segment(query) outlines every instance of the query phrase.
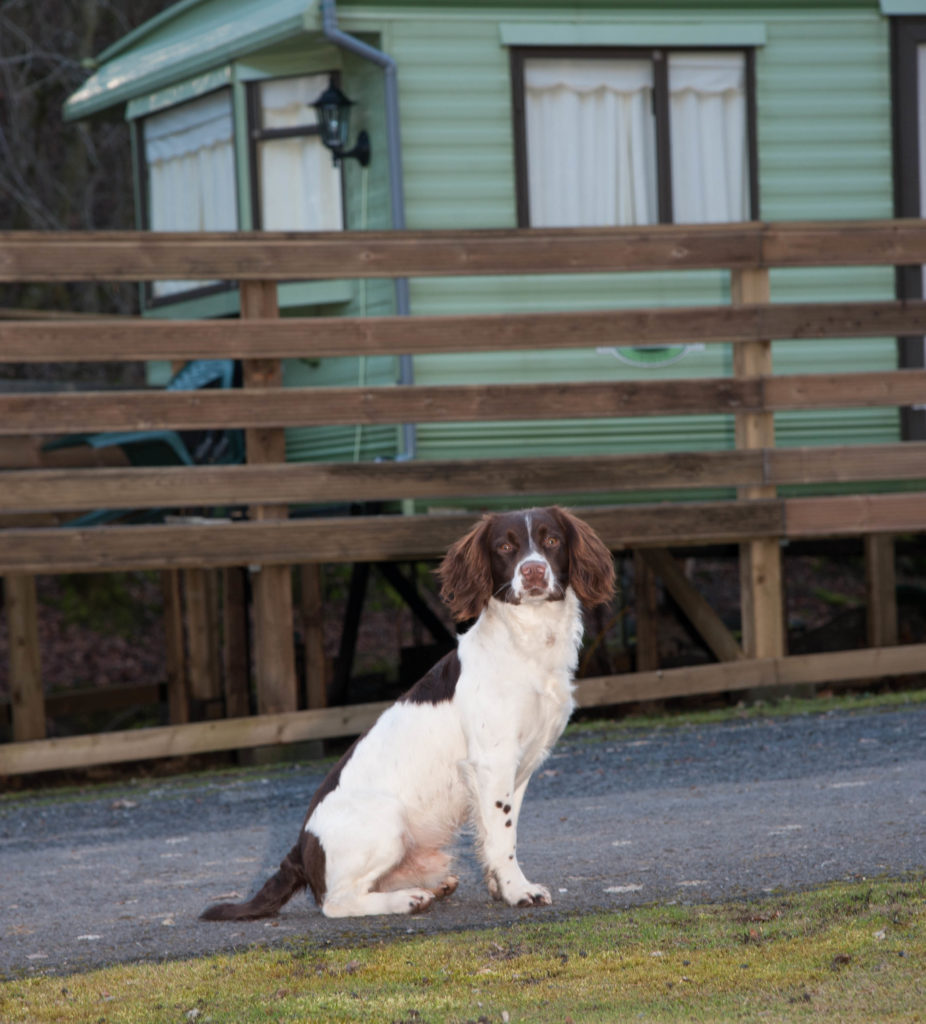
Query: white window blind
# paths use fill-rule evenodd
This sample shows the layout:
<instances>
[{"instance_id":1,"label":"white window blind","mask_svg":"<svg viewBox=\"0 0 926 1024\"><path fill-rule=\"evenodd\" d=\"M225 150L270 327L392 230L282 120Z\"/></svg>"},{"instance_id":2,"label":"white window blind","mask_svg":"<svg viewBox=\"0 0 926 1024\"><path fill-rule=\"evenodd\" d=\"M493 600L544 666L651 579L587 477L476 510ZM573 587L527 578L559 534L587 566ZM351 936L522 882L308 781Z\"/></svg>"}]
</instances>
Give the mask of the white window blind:
<instances>
[{"instance_id":1,"label":"white window blind","mask_svg":"<svg viewBox=\"0 0 926 1024\"><path fill-rule=\"evenodd\" d=\"M292 137L263 139L258 146L261 216L261 227L267 230L340 230L343 226L341 184L341 175L318 135L297 135ZM264 130L291 129L314 125L317 118L311 104L328 85L327 74L274 80L262 83L259 88L262 126Z\"/></svg>"},{"instance_id":2,"label":"white window blind","mask_svg":"<svg viewBox=\"0 0 926 1024\"><path fill-rule=\"evenodd\" d=\"M177 231L215 230L234 230L238 227L231 96L227 89L149 116L144 122L144 148L148 174L148 203L149 225L152 230ZM186 281L154 282L153 292L156 297L163 297L216 282Z\"/></svg>"},{"instance_id":3,"label":"white window blind","mask_svg":"<svg viewBox=\"0 0 926 1024\"><path fill-rule=\"evenodd\" d=\"M673 220L678 223L729 222L749 219L749 175L746 121L745 64L743 54L717 53L678 53L669 55L668 66L672 171Z\"/></svg>"},{"instance_id":4,"label":"white window blind","mask_svg":"<svg viewBox=\"0 0 926 1024\"><path fill-rule=\"evenodd\" d=\"M524 80L529 202L532 226L577 226L650 224L657 220L655 129L652 107L653 72L649 60L536 59L525 61Z\"/></svg>"},{"instance_id":5,"label":"white window blind","mask_svg":"<svg viewBox=\"0 0 926 1024\"><path fill-rule=\"evenodd\" d=\"M524 63L525 123L530 224L536 226L640 225L658 221L656 123L653 100L654 70L652 59L607 59L573 58L528 58ZM668 55L669 114L673 215L675 222L735 221L749 219L749 165L746 114L745 59L743 53L676 53Z\"/></svg>"}]
</instances>

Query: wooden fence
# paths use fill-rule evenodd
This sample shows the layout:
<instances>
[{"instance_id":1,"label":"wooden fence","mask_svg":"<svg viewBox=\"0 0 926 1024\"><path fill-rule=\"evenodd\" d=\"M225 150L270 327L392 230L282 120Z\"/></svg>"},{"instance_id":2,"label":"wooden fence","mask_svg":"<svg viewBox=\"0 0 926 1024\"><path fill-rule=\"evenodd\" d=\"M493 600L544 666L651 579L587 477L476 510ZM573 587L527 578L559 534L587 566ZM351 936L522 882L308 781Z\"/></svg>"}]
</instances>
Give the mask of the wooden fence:
<instances>
[{"instance_id":1,"label":"wooden fence","mask_svg":"<svg viewBox=\"0 0 926 1024\"><path fill-rule=\"evenodd\" d=\"M11 642L13 742L0 746L0 775L357 734L380 714L382 703L323 708L318 629L308 656L309 710L300 711L293 644L292 565L299 564L318 624L318 565L333 562L383 562L437 558L474 519L470 514L288 517L289 505L452 498L474 507L489 496L524 505L536 494L605 494L609 503L582 510L613 551L634 550L640 572L657 574L718 658L718 663L663 671L642 657L644 671L581 681L579 703L588 706L702 693L908 674L926 669L926 642L897 646L893 537L926 531L926 443L776 449L773 417L783 410L907 406L926 400L926 370L773 375L771 340L926 335L926 303L919 301L771 303L770 267L912 265L926 262L926 221L899 221L605 229L309 234L0 233L0 282L146 281L177 278L238 281L242 318L231 321L108 319L0 320L0 362L33 362L221 358L241 359L244 387L230 391L0 394L0 437L154 429L244 429L246 465L3 469L0 479L0 563ZM170 679L171 726L46 740L34 579L35 574L158 569L172 588L179 573L245 566L251 568L257 716L248 717L240 685L222 695L228 719L189 722L189 681ZM532 314L350 318L279 318L275 285L286 280L676 270L729 269L732 301L725 306ZM735 418L736 450L437 462L286 464L283 428L301 426L677 415L726 412ZM282 388L281 359L657 345L695 343L734 345L732 378L425 387ZM865 537L870 596L868 649L795 657L786 655L780 542L823 537ZM734 637L687 579L668 549L717 543L740 544L742 638ZM248 518L80 528L45 524L80 510L247 506ZM621 491L737 487L736 499L619 504ZM784 484L845 485L837 495L781 496ZM643 601L637 608L642 652L652 628ZM180 622L172 622L167 640L178 643Z\"/></svg>"}]
</instances>

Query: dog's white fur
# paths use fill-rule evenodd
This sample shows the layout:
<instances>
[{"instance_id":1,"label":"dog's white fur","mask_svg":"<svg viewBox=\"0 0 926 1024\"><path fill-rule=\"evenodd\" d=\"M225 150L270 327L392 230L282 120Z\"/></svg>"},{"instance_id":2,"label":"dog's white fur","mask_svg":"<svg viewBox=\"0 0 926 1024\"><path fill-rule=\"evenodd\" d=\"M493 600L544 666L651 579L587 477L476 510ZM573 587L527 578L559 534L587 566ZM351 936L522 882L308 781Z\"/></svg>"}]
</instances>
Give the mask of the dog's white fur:
<instances>
[{"instance_id":1,"label":"dog's white fur","mask_svg":"<svg viewBox=\"0 0 926 1024\"><path fill-rule=\"evenodd\" d=\"M475 625L459 641L460 674L452 700L435 703L397 703L385 712L344 766L338 787L319 803L304 828L317 836L326 854L327 890L321 909L329 916L411 912L432 903L435 891L456 886L444 850L462 824L473 822L490 891L509 904L550 904L549 890L527 880L516 859L517 821L528 780L566 726L573 707L572 680L582 633L581 609L573 589L567 588L564 600L510 604L492 599ZM408 877L417 878L418 886L405 887Z\"/></svg>"},{"instance_id":2,"label":"dog's white fur","mask_svg":"<svg viewBox=\"0 0 926 1024\"><path fill-rule=\"evenodd\" d=\"M275 913L298 889L309 885L327 917L419 912L457 888L447 848L462 825L475 828L478 852L491 895L512 905L549 905L550 890L525 878L517 859L517 825L527 782L564 729L573 707L573 680L582 632L582 606L610 600L615 578L610 553L591 529L566 511L555 507L487 516L451 548L441 566L442 595L459 621L476 617L475 625L459 639L458 647L380 717L331 772L313 798L299 841L257 895L244 904L216 904L202 914L209 920L247 920Z\"/></svg>"}]
</instances>

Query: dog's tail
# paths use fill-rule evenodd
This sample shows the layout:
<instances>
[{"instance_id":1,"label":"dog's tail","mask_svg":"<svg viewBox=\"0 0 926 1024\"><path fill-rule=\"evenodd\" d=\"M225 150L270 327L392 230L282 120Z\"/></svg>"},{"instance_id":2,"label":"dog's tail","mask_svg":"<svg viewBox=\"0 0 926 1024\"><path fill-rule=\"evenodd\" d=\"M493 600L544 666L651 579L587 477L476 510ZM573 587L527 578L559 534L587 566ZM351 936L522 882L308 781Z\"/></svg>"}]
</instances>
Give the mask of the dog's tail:
<instances>
[{"instance_id":1,"label":"dog's tail","mask_svg":"<svg viewBox=\"0 0 926 1024\"><path fill-rule=\"evenodd\" d=\"M303 862L303 852L300 844L296 844L281 863L278 871L269 879L251 900L240 903L221 903L210 906L199 916L203 920L215 921L228 920L252 920L273 916L294 894L308 885L309 881Z\"/></svg>"}]
</instances>

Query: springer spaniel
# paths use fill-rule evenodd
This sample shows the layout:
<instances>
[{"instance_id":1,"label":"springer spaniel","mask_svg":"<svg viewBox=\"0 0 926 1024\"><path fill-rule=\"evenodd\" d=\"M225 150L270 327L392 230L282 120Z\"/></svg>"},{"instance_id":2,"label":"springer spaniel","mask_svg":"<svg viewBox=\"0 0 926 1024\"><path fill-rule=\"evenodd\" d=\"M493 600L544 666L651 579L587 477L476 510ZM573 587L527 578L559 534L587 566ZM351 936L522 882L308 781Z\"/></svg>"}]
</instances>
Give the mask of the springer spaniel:
<instances>
[{"instance_id":1,"label":"springer spaniel","mask_svg":"<svg viewBox=\"0 0 926 1024\"><path fill-rule=\"evenodd\" d=\"M458 644L380 718L347 752L319 787L310 805L299 840L261 890L248 903L211 905L201 916L208 920L241 920L272 916L297 891L308 886L325 915L333 917L422 912L457 888L447 848L458 829L471 822L490 894L512 906L550 905L550 890L525 878L516 858L517 823L528 780L564 729L573 707L573 678L582 633L581 604L591 607L611 599L615 575L609 551L589 526L565 510L553 507L487 515L449 550L438 571L442 595L457 621L477 618Z\"/></svg>"}]
</instances>

